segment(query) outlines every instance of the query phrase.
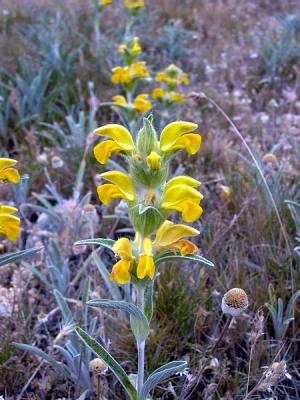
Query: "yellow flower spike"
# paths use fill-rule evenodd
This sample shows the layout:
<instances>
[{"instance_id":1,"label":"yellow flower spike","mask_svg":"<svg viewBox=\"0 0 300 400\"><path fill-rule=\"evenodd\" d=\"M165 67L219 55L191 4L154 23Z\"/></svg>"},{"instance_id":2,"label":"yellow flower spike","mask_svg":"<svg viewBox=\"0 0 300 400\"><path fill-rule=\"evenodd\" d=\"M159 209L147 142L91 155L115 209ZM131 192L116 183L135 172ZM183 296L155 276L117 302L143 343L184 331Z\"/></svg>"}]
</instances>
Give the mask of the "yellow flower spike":
<instances>
[{"instance_id":1,"label":"yellow flower spike","mask_svg":"<svg viewBox=\"0 0 300 400\"><path fill-rule=\"evenodd\" d=\"M95 157L99 163L104 164L108 161L112 153L118 153L122 151L126 152L130 152L135 148L134 143L132 137L130 133L127 129L120 125L116 124L109 124L95 130L94 133L102 136L111 138L111 140L107 140L102 142L95 146L94 151Z\"/></svg>"},{"instance_id":2,"label":"yellow flower spike","mask_svg":"<svg viewBox=\"0 0 300 400\"><path fill-rule=\"evenodd\" d=\"M143 243L143 248L144 254L148 256L152 256L152 243L150 238L144 238Z\"/></svg>"},{"instance_id":3,"label":"yellow flower spike","mask_svg":"<svg viewBox=\"0 0 300 400\"><path fill-rule=\"evenodd\" d=\"M161 156L154 151L152 151L147 158L147 165L148 165L150 169L154 170L158 170L160 168L161 162Z\"/></svg>"},{"instance_id":4,"label":"yellow flower spike","mask_svg":"<svg viewBox=\"0 0 300 400\"><path fill-rule=\"evenodd\" d=\"M164 89L160 88L157 88L152 91L151 96L154 99L158 99L162 100L165 95L165 93Z\"/></svg>"},{"instance_id":5,"label":"yellow flower spike","mask_svg":"<svg viewBox=\"0 0 300 400\"><path fill-rule=\"evenodd\" d=\"M199 150L201 142L201 135L194 133L189 133L193 130L196 129L198 125L193 123L182 121L179 121L168 124L161 133L160 140L160 147L161 151L166 153L172 151L182 148L186 148L191 154L195 154Z\"/></svg>"},{"instance_id":6,"label":"yellow flower spike","mask_svg":"<svg viewBox=\"0 0 300 400\"><path fill-rule=\"evenodd\" d=\"M135 100L134 98L133 105L134 109L141 113L144 113L148 111L152 106L151 100L150 102L148 94L141 94L137 96L136 96Z\"/></svg>"},{"instance_id":7,"label":"yellow flower spike","mask_svg":"<svg viewBox=\"0 0 300 400\"><path fill-rule=\"evenodd\" d=\"M145 7L143 6L145 5L143 0L124 0L124 5L127 9L131 10L132 9L137 9Z\"/></svg>"},{"instance_id":8,"label":"yellow flower spike","mask_svg":"<svg viewBox=\"0 0 300 400\"><path fill-rule=\"evenodd\" d=\"M7 181L15 184L19 182L20 178L18 171L12 167L17 164L17 160L6 158L0 158L0 182L3 181Z\"/></svg>"},{"instance_id":9,"label":"yellow flower spike","mask_svg":"<svg viewBox=\"0 0 300 400\"><path fill-rule=\"evenodd\" d=\"M113 183L111 184L104 184L97 187L97 191L99 198L103 204L108 205L113 198L118 198L123 199L129 202L133 202L136 197L136 193L135 188L131 179L129 175L119 171L111 171L101 174L101 177Z\"/></svg>"},{"instance_id":10,"label":"yellow flower spike","mask_svg":"<svg viewBox=\"0 0 300 400\"><path fill-rule=\"evenodd\" d=\"M112 249L114 252L116 254L122 258L124 260L128 261L132 261L133 257L132 258L131 244L129 239L127 238L119 238L115 243Z\"/></svg>"},{"instance_id":11,"label":"yellow flower spike","mask_svg":"<svg viewBox=\"0 0 300 400\"><path fill-rule=\"evenodd\" d=\"M184 96L177 92L170 92L169 95L169 101L173 103L182 104L184 104L185 100Z\"/></svg>"},{"instance_id":12,"label":"yellow flower spike","mask_svg":"<svg viewBox=\"0 0 300 400\"><path fill-rule=\"evenodd\" d=\"M121 285L129 282L130 281L130 277L131 261L124 260L120 260L113 266L112 271L110 275L110 280L114 280L115 281L119 284Z\"/></svg>"},{"instance_id":13,"label":"yellow flower spike","mask_svg":"<svg viewBox=\"0 0 300 400\"><path fill-rule=\"evenodd\" d=\"M0 205L0 233L8 238L8 240L12 241L16 240L20 233L20 219L12 214L16 213L18 211L16 208L8 206L2 205Z\"/></svg>"},{"instance_id":14,"label":"yellow flower spike","mask_svg":"<svg viewBox=\"0 0 300 400\"><path fill-rule=\"evenodd\" d=\"M138 264L137 269L137 276L139 279L143 279L147 276L151 279L153 279L155 274L155 266L154 262L153 257L145 254L141 254L143 255L140 255Z\"/></svg>"}]
</instances>

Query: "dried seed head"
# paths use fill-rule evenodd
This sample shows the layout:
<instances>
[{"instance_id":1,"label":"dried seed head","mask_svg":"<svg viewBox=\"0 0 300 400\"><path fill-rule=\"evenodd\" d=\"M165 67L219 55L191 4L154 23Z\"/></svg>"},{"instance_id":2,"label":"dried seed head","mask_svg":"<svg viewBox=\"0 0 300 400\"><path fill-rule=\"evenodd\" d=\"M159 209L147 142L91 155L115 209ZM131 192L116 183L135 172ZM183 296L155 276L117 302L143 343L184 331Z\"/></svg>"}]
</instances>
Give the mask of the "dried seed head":
<instances>
[{"instance_id":1,"label":"dried seed head","mask_svg":"<svg viewBox=\"0 0 300 400\"><path fill-rule=\"evenodd\" d=\"M279 165L279 163L277 157L272 153L267 153L263 156L262 161L265 164L270 164L275 167L278 167Z\"/></svg>"},{"instance_id":2,"label":"dried seed head","mask_svg":"<svg viewBox=\"0 0 300 400\"><path fill-rule=\"evenodd\" d=\"M90 360L89 367L90 371L96 375L105 374L107 370L107 369L106 365L103 363L101 359L97 358L96 358L91 361Z\"/></svg>"},{"instance_id":3,"label":"dried seed head","mask_svg":"<svg viewBox=\"0 0 300 400\"><path fill-rule=\"evenodd\" d=\"M59 169L63 167L64 166L64 162L60 157L56 156L53 156L51 160L51 164L53 169Z\"/></svg>"},{"instance_id":4,"label":"dried seed head","mask_svg":"<svg viewBox=\"0 0 300 400\"><path fill-rule=\"evenodd\" d=\"M273 363L264 374L261 382L258 387L259 392L260 391L264 391L274 386L281 381L284 377L290 378L289 374L287 372L287 368L286 363L283 359L282 361Z\"/></svg>"},{"instance_id":5,"label":"dried seed head","mask_svg":"<svg viewBox=\"0 0 300 400\"><path fill-rule=\"evenodd\" d=\"M234 288L226 292L222 300L222 310L224 314L228 314L234 317L239 316L248 306L248 298L246 292L242 289L238 288Z\"/></svg>"}]
</instances>

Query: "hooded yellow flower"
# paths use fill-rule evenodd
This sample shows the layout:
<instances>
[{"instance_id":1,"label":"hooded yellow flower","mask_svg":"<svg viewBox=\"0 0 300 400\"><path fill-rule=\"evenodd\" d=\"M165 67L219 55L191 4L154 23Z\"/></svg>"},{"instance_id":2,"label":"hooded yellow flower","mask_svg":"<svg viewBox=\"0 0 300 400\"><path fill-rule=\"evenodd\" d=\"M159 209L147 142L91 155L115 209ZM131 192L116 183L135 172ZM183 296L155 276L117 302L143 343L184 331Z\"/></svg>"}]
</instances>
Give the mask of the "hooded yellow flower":
<instances>
[{"instance_id":1,"label":"hooded yellow flower","mask_svg":"<svg viewBox=\"0 0 300 400\"><path fill-rule=\"evenodd\" d=\"M131 135L129 131L124 127L120 125L116 124L109 124L95 130L94 133L102 136L110 138L110 140L106 140L101 142L95 146L94 151L94 155L98 162L102 164L106 164L112 153L118 153L122 152L129 153L135 148L134 143ZM121 95L117 97L122 97Z\"/></svg>"},{"instance_id":2,"label":"hooded yellow flower","mask_svg":"<svg viewBox=\"0 0 300 400\"><path fill-rule=\"evenodd\" d=\"M196 190L195 187L199 186L200 182L192 178L185 176L177 176L169 181L164 188L162 196L161 208L165 211L176 211L180 212L184 221L189 223L193 222L200 217L203 211L200 205L200 203L203 197L201 193Z\"/></svg>"},{"instance_id":3,"label":"hooded yellow flower","mask_svg":"<svg viewBox=\"0 0 300 400\"><path fill-rule=\"evenodd\" d=\"M148 94L140 94L134 99L133 104L134 109L143 114L144 113L148 111L152 106L152 104L149 98Z\"/></svg>"},{"instance_id":4,"label":"hooded yellow flower","mask_svg":"<svg viewBox=\"0 0 300 400\"><path fill-rule=\"evenodd\" d=\"M149 98L148 94L138 94L140 95L136 96L132 103L128 103L125 97L120 95L117 95L113 97L113 99L114 103L128 109L128 110L132 109L142 114L148 111L152 106L152 104Z\"/></svg>"},{"instance_id":5,"label":"hooded yellow flower","mask_svg":"<svg viewBox=\"0 0 300 400\"><path fill-rule=\"evenodd\" d=\"M104 184L97 187L97 192L100 200L104 205L108 205L113 198L117 198L122 199L130 203L134 202L136 198L136 191L133 183L129 175L119 171L110 171L102 174L101 173L101 177L112 183L109 184Z\"/></svg>"},{"instance_id":6,"label":"hooded yellow flower","mask_svg":"<svg viewBox=\"0 0 300 400\"><path fill-rule=\"evenodd\" d=\"M99 6L102 7L104 7L111 4L112 2L112 0L100 0L99 2Z\"/></svg>"},{"instance_id":7,"label":"hooded yellow flower","mask_svg":"<svg viewBox=\"0 0 300 400\"><path fill-rule=\"evenodd\" d=\"M163 99L166 93L164 89L161 88L157 88L153 90L151 94L152 98L157 99L163 100L161 99Z\"/></svg>"},{"instance_id":8,"label":"hooded yellow flower","mask_svg":"<svg viewBox=\"0 0 300 400\"><path fill-rule=\"evenodd\" d=\"M164 250L168 249L173 250L178 250L181 255L194 254L198 249L195 244L188 240L184 239L186 237L191 237L199 235L200 232L192 227L181 224L175 224L167 220L161 225L156 234L154 245L158 252Z\"/></svg>"},{"instance_id":9,"label":"hooded yellow flower","mask_svg":"<svg viewBox=\"0 0 300 400\"><path fill-rule=\"evenodd\" d=\"M124 0L124 6L130 10L134 9L136 10L144 7L144 5L145 5L143 0Z\"/></svg>"},{"instance_id":10,"label":"hooded yellow flower","mask_svg":"<svg viewBox=\"0 0 300 400\"><path fill-rule=\"evenodd\" d=\"M15 184L19 182L20 178L18 171L12 167L17 164L17 160L6 158L0 158L0 181L6 182L7 181Z\"/></svg>"},{"instance_id":11,"label":"hooded yellow flower","mask_svg":"<svg viewBox=\"0 0 300 400\"><path fill-rule=\"evenodd\" d=\"M128 238L121 238L116 241L112 249L115 253L117 255L121 258L118 262L114 264L110 277L111 280L115 280L119 284L124 284L130 281L130 271L132 267L134 260L131 249L131 244Z\"/></svg>"},{"instance_id":12,"label":"hooded yellow flower","mask_svg":"<svg viewBox=\"0 0 300 400\"><path fill-rule=\"evenodd\" d=\"M11 241L12 241L16 240L20 233L20 219L14 215L12 214L14 214L18 211L17 208L12 207L3 205L0 205L0 234L1 234L5 236Z\"/></svg>"},{"instance_id":13,"label":"hooded yellow flower","mask_svg":"<svg viewBox=\"0 0 300 400\"><path fill-rule=\"evenodd\" d=\"M182 121L178 121L169 124L165 127L161 133L160 138L160 149L162 153L168 153L172 151L184 148L188 151L189 154L196 154L200 148L201 142L201 136L196 133L189 133L198 127L198 125L193 123Z\"/></svg>"},{"instance_id":14,"label":"hooded yellow flower","mask_svg":"<svg viewBox=\"0 0 300 400\"><path fill-rule=\"evenodd\" d=\"M131 65L123 67L119 66L113 68L112 71L112 75L111 80L113 84L125 84L123 85L129 84L135 80L138 79L143 79L148 77L149 73L147 69L146 64L144 61L139 61L137 62L131 64Z\"/></svg>"},{"instance_id":15,"label":"hooded yellow flower","mask_svg":"<svg viewBox=\"0 0 300 400\"><path fill-rule=\"evenodd\" d=\"M120 54L124 54L127 52L131 54L132 56L136 57L140 54L142 50L139 38L136 36L127 43L124 43L120 45L119 44L118 50Z\"/></svg>"}]
</instances>

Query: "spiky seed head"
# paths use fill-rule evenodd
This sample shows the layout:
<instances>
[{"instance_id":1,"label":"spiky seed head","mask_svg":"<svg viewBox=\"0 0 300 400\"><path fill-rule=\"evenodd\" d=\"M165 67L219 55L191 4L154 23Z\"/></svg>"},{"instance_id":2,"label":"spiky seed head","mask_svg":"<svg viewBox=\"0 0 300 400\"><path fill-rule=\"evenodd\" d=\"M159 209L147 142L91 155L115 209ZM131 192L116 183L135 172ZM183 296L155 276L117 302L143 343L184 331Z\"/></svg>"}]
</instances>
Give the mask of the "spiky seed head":
<instances>
[{"instance_id":1,"label":"spiky seed head","mask_svg":"<svg viewBox=\"0 0 300 400\"><path fill-rule=\"evenodd\" d=\"M233 288L224 294L222 301L222 310L224 314L228 314L234 317L238 316L249 306L248 297L246 293L243 289L237 288Z\"/></svg>"}]
</instances>

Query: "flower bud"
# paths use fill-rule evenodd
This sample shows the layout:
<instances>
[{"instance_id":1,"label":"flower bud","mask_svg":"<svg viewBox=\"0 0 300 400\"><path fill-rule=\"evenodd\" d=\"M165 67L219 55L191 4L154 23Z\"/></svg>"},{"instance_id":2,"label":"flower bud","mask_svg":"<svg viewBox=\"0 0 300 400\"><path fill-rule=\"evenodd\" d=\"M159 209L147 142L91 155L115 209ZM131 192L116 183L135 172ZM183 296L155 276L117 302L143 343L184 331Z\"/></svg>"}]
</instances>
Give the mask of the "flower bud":
<instances>
[{"instance_id":1,"label":"flower bud","mask_svg":"<svg viewBox=\"0 0 300 400\"><path fill-rule=\"evenodd\" d=\"M144 237L149 236L155 232L165 219L161 212L155 207L151 205L145 206L143 204L139 204L129 209L129 216L132 224L135 230L140 233Z\"/></svg>"},{"instance_id":2,"label":"flower bud","mask_svg":"<svg viewBox=\"0 0 300 400\"><path fill-rule=\"evenodd\" d=\"M153 119L151 115L147 118L143 118L143 126L140 130L138 134L137 142L137 146L138 152L143 158L147 158L147 157L155 148L157 144L157 135L152 123Z\"/></svg>"},{"instance_id":3,"label":"flower bud","mask_svg":"<svg viewBox=\"0 0 300 400\"><path fill-rule=\"evenodd\" d=\"M158 170L160 168L161 160L161 156L154 151L152 151L147 158L147 163L150 169L153 170Z\"/></svg>"},{"instance_id":4,"label":"flower bud","mask_svg":"<svg viewBox=\"0 0 300 400\"><path fill-rule=\"evenodd\" d=\"M234 317L239 316L248 306L248 298L246 292L242 289L238 288L234 288L225 293L223 297L222 302L222 310L224 314L228 314Z\"/></svg>"}]
</instances>

